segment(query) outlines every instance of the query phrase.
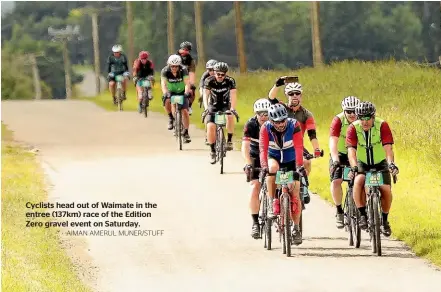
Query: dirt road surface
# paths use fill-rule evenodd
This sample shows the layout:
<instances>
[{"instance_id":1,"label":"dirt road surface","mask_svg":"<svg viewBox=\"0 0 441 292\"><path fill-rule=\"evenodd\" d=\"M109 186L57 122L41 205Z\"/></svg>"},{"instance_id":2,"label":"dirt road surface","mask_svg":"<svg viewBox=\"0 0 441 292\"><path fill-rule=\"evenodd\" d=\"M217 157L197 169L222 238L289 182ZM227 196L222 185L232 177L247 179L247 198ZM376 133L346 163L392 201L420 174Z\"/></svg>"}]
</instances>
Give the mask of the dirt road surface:
<instances>
[{"instance_id":1,"label":"dirt road surface","mask_svg":"<svg viewBox=\"0 0 441 292\"><path fill-rule=\"evenodd\" d=\"M241 171L243 164L239 151L228 152L224 175L219 175L219 165L210 166L207 149L203 142L203 132L191 126L190 133L193 141L180 152L171 132L166 129L166 117L153 113L146 119L133 112L107 112L88 101L60 101L2 102L2 119L15 133L16 139L29 143L40 149L41 159L51 181L50 200L54 202L149 202L158 204L156 209L142 209L152 214L150 218L128 218L140 222L139 230L163 230L163 235L152 236L79 236L67 235L68 229L62 229L64 241L78 268L82 278L99 291L119 292L124 291L338 291L437 291L441 282L441 273L424 261L416 257L397 240L383 238L383 257L372 255L367 237L363 232L361 249L348 247L345 231L336 229L334 222L334 208L314 195L304 214L305 228L303 245L293 248L293 257L282 255L280 242L273 243L273 251L264 250L262 241L250 238L251 218L248 208L248 196L249 188ZM97 227L69 229L74 230L134 230L130 228ZM105 213L106 209L89 209L76 210ZM85 221L90 219L60 218L60 220ZM127 217L108 220L128 221ZM107 220L100 218L91 221Z\"/></svg>"}]
</instances>

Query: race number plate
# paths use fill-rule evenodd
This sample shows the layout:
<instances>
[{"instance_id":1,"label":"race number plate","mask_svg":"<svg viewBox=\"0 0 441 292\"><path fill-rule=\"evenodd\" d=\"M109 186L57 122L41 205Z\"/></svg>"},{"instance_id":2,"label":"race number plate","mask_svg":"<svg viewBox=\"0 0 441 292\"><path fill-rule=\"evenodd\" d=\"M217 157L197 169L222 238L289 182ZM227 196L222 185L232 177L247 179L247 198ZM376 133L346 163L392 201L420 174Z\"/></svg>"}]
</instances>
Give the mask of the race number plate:
<instances>
[{"instance_id":1,"label":"race number plate","mask_svg":"<svg viewBox=\"0 0 441 292\"><path fill-rule=\"evenodd\" d=\"M294 180L293 175L294 177L294 175L293 171L286 172L278 171L277 170L276 177L276 183L277 185L288 184L292 183Z\"/></svg>"},{"instance_id":2,"label":"race number plate","mask_svg":"<svg viewBox=\"0 0 441 292\"><path fill-rule=\"evenodd\" d=\"M343 176L343 180L346 181L350 181L350 177L349 179L348 175L351 169L350 167L345 167L344 169Z\"/></svg>"},{"instance_id":3,"label":"race number plate","mask_svg":"<svg viewBox=\"0 0 441 292\"><path fill-rule=\"evenodd\" d=\"M175 95L171 96L171 102L172 104L176 104L183 105L184 103L184 95Z\"/></svg>"},{"instance_id":4,"label":"race number plate","mask_svg":"<svg viewBox=\"0 0 441 292\"><path fill-rule=\"evenodd\" d=\"M384 184L383 180L383 176L381 172L371 173L373 172L368 172L366 173L365 184L367 186L380 186Z\"/></svg>"},{"instance_id":5,"label":"race number plate","mask_svg":"<svg viewBox=\"0 0 441 292\"><path fill-rule=\"evenodd\" d=\"M142 80L141 82L141 86L144 87L150 87L150 81L148 80Z\"/></svg>"},{"instance_id":6,"label":"race number plate","mask_svg":"<svg viewBox=\"0 0 441 292\"><path fill-rule=\"evenodd\" d=\"M117 75L115 78L116 81L119 82L123 81L124 78L123 75Z\"/></svg>"},{"instance_id":7,"label":"race number plate","mask_svg":"<svg viewBox=\"0 0 441 292\"><path fill-rule=\"evenodd\" d=\"M225 125L226 123L226 115L224 114L220 114L216 113L215 116L215 123L219 125Z\"/></svg>"}]
</instances>

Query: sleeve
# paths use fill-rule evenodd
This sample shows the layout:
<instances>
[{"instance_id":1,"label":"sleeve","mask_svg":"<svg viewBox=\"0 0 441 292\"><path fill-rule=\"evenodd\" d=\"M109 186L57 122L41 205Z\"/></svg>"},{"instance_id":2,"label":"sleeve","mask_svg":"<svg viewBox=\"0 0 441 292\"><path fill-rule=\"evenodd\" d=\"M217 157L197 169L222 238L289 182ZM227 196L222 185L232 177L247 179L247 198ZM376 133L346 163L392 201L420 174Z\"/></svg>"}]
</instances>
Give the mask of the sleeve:
<instances>
[{"instance_id":1,"label":"sleeve","mask_svg":"<svg viewBox=\"0 0 441 292\"><path fill-rule=\"evenodd\" d=\"M315 120L311 112L310 111L306 111L306 115L307 119L306 118L305 124L306 130L316 130Z\"/></svg>"},{"instance_id":2,"label":"sleeve","mask_svg":"<svg viewBox=\"0 0 441 292\"><path fill-rule=\"evenodd\" d=\"M346 137L346 146L347 148L352 147L357 148L357 145L358 141L355 127L351 124L348 128L347 130Z\"/></svg>"},{"instance_id":3,"label":"sleeve","mask_svg":"<svg viewBox=\"0 0 441 292\"><path fill-rule=\"evenodd\" d=\"M204 88L210 90L211 90L211 88L210 81L213 79L209 77L205 79L204 84Z\"/></svg>"},{"instance_id":4,"label":"sleeve","mask_svg":"<svg viewBox=\"0 0 441 292\"><path fill-rule=\"evenodd\" d=\"M182 72L184 79L189 77L189 74L187 68L183 68L182 71Z\"/></svg>"},{"instance_id":5,"label":"sleeve","mask_svg":"<svg viewBox=\"0 0 441 292\"><path fill-rule=\"evenodd\" d=\"M232 89L236 89L236 84L235 79L230 77L230 91Z\"/></svg>"},{"instance_id":6,"label":"sleeve","mask_svg":"<svg viewBox=\"0 0 441 292\"><path fill-rule=\"evenodd\" d=\"M166 80L166 68L164 67L161 71L161 75L160 73L161 77L161 78L165 78Z\"/></svg>"},{"instance_id":7,"label":"sleeve","mask_svg":"<svg viewBox=\"0 0 441 292\"><path fill-rule=\"evenodd\" d=\"M202 88L204 87L204 83L206 75L207 72L204 72L201 77L199 84L199 87Z\"/></svg>"},{"instance_id":8,"label":"sleeve","mask_svg":"<svg viewBox=\"0 0 441 292\"><path fill-rule=\"evenodd\" d=\"M124 54L124 59L123 63L125 67L125 70L126 72L129 71L128 63L127 58Z\"/></svg>"},{"instance_id":9,"label":"sleeve","mask_svg":"<svg viewBox=\"0 0 441 292\"><path fill-rule=\"evenodd\" d=\"M250 121L249 121L244 125L243 132L243 139L241 140L246 141L250 141L251 139L252 133L252 129Z\"/></svg>"},{"instance_id":10,"label":"sleeve","mask_svg":"<svg viewBox=\"0 0 441 292\"><path fill-rule=\"evenodd\" d=\"M279 103L279 100L276 98L272 99L268 98L268 99L272 105Z\"/></svg>"},{"instance_id":11,"label":"sleeve","mask_svg":"<svg viewBox=\"0 0 441 292\"><path fill-rule=\"evenodd\" d=\"M393 136L390 128L387 122L383 122L381 125L380 130L380 135L382 143L382 145L393 144L394 144Z\"/></svg>"},{"instance_id":12,"label":"sleeve","mask_svg":"<svg viewBox=\"0 0 441 292\"><path fill-rule=\"evenodd\" d=\"M109 56L107 60L108 72L109 74L111 71L111 57Z\"/></svg>"},{"instance_id":13,"label":"sleeve","mask_svg":"<svg viewBox=\"0 0 441 292\"><path fill-rule=\"evenodd\" d=\"M195 73L196 68L196 64L194 59L192 59L189 67L189 71Z\"/></svg>"},{"instance_id":14,"label":"sleeve","mask_svg":"<svg viewBox=\"0 0 441 292\"><path fill-rule=\"evenodd\" d=\"M342 124L340 118L336 116L335 116L331 123L330 132L330 137L334 136L335 137L339 137L341 133Z\"/></svg>"},{"instance_id":15,"label":"sleeve","mask_svg":"<svg viewBox=\"0 0 441 292\"><path fill-rule=\"evenodd\" d=\"M152 74L153 75L154 75L155 69L153 61L149 61L150 63L150 67Z\"/></svg>"},{"instance_id":16,"label":"sleeve","mask_svg":"<svg viewBox=\"0 0 441 292\"><path fill-rule=\"evenodd\" d=\"M293 135L293 140L295 149L296 157L296 162L297 166L299 166L303 165L303 151L304 147L303 142L303 138L302 131L300 125L298 121L296 121L295 125L295 129Z\"/></svg>"},{"instance_id":17,"label":"sleeve","mask_svg":"<svg viewBox=\"0 0 441 292\"><path fill-rule=\"evenodd\" d=\"M259 146L261 167L263 168L267 168L268 166L268 157L269 139L268 132L265 126L263 125L261 126L259 137Z\"/></svg>"}]
</instances>

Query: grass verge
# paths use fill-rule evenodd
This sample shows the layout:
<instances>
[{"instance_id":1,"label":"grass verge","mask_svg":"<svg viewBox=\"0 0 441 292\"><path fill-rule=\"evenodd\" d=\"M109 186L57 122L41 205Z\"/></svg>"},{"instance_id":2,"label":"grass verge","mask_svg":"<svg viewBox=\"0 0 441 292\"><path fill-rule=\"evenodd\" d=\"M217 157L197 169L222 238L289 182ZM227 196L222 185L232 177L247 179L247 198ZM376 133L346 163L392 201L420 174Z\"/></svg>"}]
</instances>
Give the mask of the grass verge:
<instances>
[{"instance_id":1,"label":"grass verge","mask_svg":"<svg viewBox=\"0 0 441 292\"><path fill-rule=\"evenodd\" d=\"M441 174L439 170L441 166L441 104L438 99L441 86L440 70L431 68L423 68L409 64L390 61L378 63L354 62L341 62L319 69L307 68L293 72L260 71L242 75L230 73L236 80L238 88L238 103L237 110L241 118L235 129L236 140L240 139L244 123L252 116L252 105L257 98L267 96L269 90L278 76L297 74L304 88L303 105L314 113L321 148L325 149L325 158L314 160L310 181L313 189L327 201L332 202L329 186L328 164L329 150L328 146L329 128L332 118L341 111L340 102L345 96L355 95L362 99L371 101L376 104L378 116L388 121L394 134L395 144L395 160L400 169L399 180L393 187L394 198L390 218L394 236L408 244L420 256L425 257L441 267L441 200ZM94 98L88 99L109 110L117 110L112 104L110 94L106 92ZM154 91L155 97L150 110L163 113L160 89L157 85ZM125 110L136 110L135 92L132 84L129 88ZM204 128L199 119L201 111L197 106L193 106L193 115L190 120L199 128ZM306 137L305 144L308 149L313 148ZM285 101L281 87L279 97Z\"/></svg>"},{"instance_id":2,"label":"grass verge","mask_svg":"<svg viewBox=\"0 0 441 292\"><path fill-rule=\"evenodd\" d=\"M25 212L29 210L25 206L26 202L35 202L46 201L47 195L45 190L43 173L35 159L34 154L28 152L14 142L12 134L2 122L2 219L2 291L14 292L41 291L92 291L83 285L73 268L72 263L59 244L58 231L52 228L47 229L41 228L26 228Z\"/></svg>"}]
</instances>

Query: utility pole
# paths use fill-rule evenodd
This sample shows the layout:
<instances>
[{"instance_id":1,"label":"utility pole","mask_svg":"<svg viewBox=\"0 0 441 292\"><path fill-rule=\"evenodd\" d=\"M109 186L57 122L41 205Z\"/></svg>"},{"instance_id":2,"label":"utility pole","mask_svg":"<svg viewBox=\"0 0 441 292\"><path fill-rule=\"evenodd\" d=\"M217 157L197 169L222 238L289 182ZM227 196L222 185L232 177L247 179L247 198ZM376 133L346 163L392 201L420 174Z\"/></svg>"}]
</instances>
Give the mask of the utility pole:
<instances>
[{"instance_id":1,"label":"utility pole","mask_svg":"<svg viewBox=\"0 0 441 292\"><path fill-rule=\"evenodd\" d=\"M50 27L48 29L48 34L53 37L52 41L61 42L63 47L63 54L65 74L66 98L67 99L72 99L72 88L71 77L70 70L71 72L71 67L68 48L68 41L72 40L73 36L79 36L79 28L78 24L74 29L69 25L64 29L57 30Z\"/></svg>"},{"instance_id":2,"label":"utility pole","mask_svg":"<svg viewBox=\"0 0 441 292\"><path fill-rule=\"evenodd\" d=\"M126 4L126 8L127 26L128 48L129 46L129 64L133 63L135 59L134 42L133 21L132 7L132 3L131 1L127 1Z\"/></svg>"},{"instance_id":3,"label":"utility pole","mask_svg":"<svg viewBox=\"0 0 441 292\"><path fill-rule=\"evenodd\" d=\"M320 12L319 7L319 2L317 1L312 1L311 4L311 18L312 40L313 62L314 67L321 67L323 64L323 60L321 44L320 36L319 21L319 16Z\"/></svg>"},{"instance_id":4,"label":"utility pole","mask_svg":"<svg viewBox=\"0 0 441 292\"><path fill-rule=\"evenodd\" d=\"M31 53L29 56L30 65L32 66L33 78L35 94L35 99L37 100L41 100L42 96L42 92L41 88L40 77L36 59L36 55Z\"/></svg>"},{"instance_id":5,"label":"utility pole","mask_svg":"<svg viewBox=\"0 0 441 292\"><path fill-rule=\"evenodd\" d=\"M202 15L201 10L202 2L200 1L195 1L194 3L195 17L196 39L197 51L198 59L198 63L203 64L206 62L204 49L203 42L203 36L202 19Z\"/></svg>"},{"instance_id":6,"label":"utility pole","mask_svg":"<svg viewBox=\"0 0 441 292\"><path fill-rule=\"evenodd\" d=\"M167 21L168 27L167 31L168 41L168 53L169 55L173 54L174 50L174 10L173 3L172 1L168 1L168 8Z\"/></svg>"},{"instance_id":7,"label":"utility pole","mask_svg":"<svg viewBox=\"0 0 441 292\"><path fill-rule=\"evenodd\" d=\"M240 6L240 2L238 1L234 1L235 16L236 38L237 50L240 68L240 72L243 73L247 72L246 56L245 55L244 40L243 29L241 15Z\"/></svg>"},{"instance_id":8,"label":"utility pole","mask_svg":"<svg viewBox=\"0 0 441 292\"><path fill-rule=\"evenodd\" d=\"M99 53L99 42L98 21L98 13L94 10L92 13L91 11L92 25L93 49L94 53L94 65L96 94L98 96L101 90L100 66Z\"/></svg>"}]
</instances>

